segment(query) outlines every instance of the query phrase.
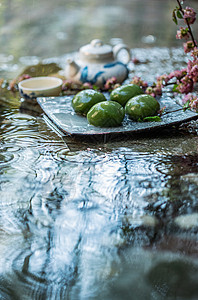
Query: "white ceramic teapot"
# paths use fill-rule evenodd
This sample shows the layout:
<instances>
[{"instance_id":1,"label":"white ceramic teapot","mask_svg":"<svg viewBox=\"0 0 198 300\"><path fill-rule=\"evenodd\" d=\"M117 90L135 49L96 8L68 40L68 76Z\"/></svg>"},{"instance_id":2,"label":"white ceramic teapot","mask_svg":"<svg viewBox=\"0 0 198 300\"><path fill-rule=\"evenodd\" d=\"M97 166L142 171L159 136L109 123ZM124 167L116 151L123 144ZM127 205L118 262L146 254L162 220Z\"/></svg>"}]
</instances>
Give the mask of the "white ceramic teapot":
<instances>
[{"instance_id":1,"label":"white ceramic teapot","mask_svg":"<svg viewBox=\"0 0 198 300\"><path fill-rule=\"evenodd\" d=\"M91 43L81 47L77 56L76 60L68 59L65 71L65 77L74 81L81 83L88 82L92 84L95 84L101 87L105 84L106 80L114 76L117 78L117 82L121 83L127 78L128 74L128 69L126 64L130 61L131 57L130 50L126 45L121 43L117 44L113 47L105 44L99 39L93 39ZM118 55L121 50L125 50L125 62L118 60Z\"/></svg>"}]
</instances>

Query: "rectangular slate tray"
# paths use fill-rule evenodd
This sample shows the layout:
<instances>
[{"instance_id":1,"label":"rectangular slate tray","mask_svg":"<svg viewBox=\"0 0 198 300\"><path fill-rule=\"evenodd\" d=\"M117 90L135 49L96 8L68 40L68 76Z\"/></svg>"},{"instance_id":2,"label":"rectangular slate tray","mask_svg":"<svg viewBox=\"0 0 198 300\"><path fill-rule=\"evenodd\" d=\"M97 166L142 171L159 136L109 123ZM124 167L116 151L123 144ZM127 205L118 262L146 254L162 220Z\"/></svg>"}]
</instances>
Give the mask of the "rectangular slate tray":
<instances>
[{"instance_id":1,"label":"rectangular slate tray","mask_svg":"<svg viewBox=\"0 0 198 300\"><path fill-rule=\"evenodd\" d=\"M48 118L51 122L53 127L57 127L57 129L65 135L74 136L91 136L112 135L128 133L136 133L149 131L167 127L170 126L180 124L184 122L190 121L198 118L198 114L189 110L183 111L182 107L178 104L165 98L159 101L161 106L162 107L166 106L165 113L161 116L162 122L135 122L126 117L125 118L122 126L110 128L105 128L95 127L87 123L87 118L76 114L73 109L71 105L71 101L73 96L63 96L61 97L46 97L38 98L37 101Z\"/></svg>"}]
</instances>

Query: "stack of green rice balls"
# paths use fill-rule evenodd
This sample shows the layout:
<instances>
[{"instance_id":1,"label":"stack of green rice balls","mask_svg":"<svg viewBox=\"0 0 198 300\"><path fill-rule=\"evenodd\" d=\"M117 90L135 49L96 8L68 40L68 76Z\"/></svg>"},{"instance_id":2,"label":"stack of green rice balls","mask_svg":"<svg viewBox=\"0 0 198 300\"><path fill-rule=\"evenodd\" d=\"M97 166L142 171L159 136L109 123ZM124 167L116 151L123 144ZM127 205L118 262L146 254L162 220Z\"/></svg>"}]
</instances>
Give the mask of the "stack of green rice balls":
<instances>
[{"instance_id":1,"label":"stack of green rice balls","mask_svg":"<svg viewBox=\"0 0 198 300\"><path fill-rule=\"evenodd\" d=\"M72 106L75 112L78 114L86 116L89 124L100 127L113 127L120 126L124 118L125 112L131 120L137 121L146 117L156 115L160 108L158 101L150 95L144 94L143 90L137 85L133 84L126 84L128 85L123 85L113 90L110 95L110 99L108 102L105 96L101 93L95 90L89 89L81 91L75 95L72 101Z\"/></svg>"}]
</instances>

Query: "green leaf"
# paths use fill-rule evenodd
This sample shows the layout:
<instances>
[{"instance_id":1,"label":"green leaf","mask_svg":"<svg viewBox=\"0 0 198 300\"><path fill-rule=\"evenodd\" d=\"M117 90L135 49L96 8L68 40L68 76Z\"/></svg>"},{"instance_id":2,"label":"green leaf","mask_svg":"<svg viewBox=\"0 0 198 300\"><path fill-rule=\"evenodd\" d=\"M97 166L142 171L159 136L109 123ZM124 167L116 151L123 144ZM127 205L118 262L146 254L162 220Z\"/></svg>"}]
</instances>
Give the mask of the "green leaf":
<instances>
[{"instance_id":1,"label":"green leaf","mask_svg":"<svg viewBox=\"0 0 198 300\"><path fill-rule=\"evenodd\" d=\"M178 87L178 84L174 84L173 88L173 92L178 92L178 88L177 90Z\"/></svg>"},{"instance_id":2,"label":"green leaf","mask_svg":"<svg viewBox=\"0 0 198 300\"><path fill-rule=\"evenodd\" d=\"M93 88L95 90L99 90L99 87L97 85L93 85L92 89Z\"/></svg>"},{"instance_id":3,"label":"green leaf","mask_svg":"<svg viewBox=\"0 0 198 300\"><path fill-rule=\"evenodd\" d=\"M158 116L149 116L151 117L146 117L142 120L145 122L160 122L161 120L162 119Z\"/></svg>"},{"instance_id":4,"label":"green leaf","mask_svg":"<svg viewBox=\"0 0 198 300\"><path fill-rule=\"evenodd\" d=\"M176 25L178 24L176 14L175 10L176 11L174 8L172 15L172 20L174 21Z\"/></svg>"},{"instance_id":5,"label":"green leaf","mask_svg":"<svg viewBox=\"0 0 198 300\"><path fill-rule=\"evenodd\" d=\"M190 100L189 100L183 105L183 109L184 111L188 109L189 109Z\"/></svg>"},{"instance_id":6,"label":"green leaf","mask_svg":"<svg viewBox=\"0 0 198 300\"><path fill-rule=\"evenodd\" d=\"M182 19L183 19L183 17L182 13L178 8L177 13L177 18Z\"/></svg>"}]
</instances>

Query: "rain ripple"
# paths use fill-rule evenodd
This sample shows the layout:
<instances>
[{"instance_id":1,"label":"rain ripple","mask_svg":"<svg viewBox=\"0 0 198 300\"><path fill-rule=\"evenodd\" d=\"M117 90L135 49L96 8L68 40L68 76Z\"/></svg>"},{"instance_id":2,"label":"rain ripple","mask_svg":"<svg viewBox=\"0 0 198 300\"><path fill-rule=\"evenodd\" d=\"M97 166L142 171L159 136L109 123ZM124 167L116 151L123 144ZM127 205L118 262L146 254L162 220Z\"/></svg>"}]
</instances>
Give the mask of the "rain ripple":
<instances>
[{"instance_id":1,"label":"rain ripple","mask_svg":"<svg viewBox=\"0 0 198 300\"><path fill-rule=\"evenodd\" d=\"M104 163L110 159L108 156L108 154L104 153L99 150L93 150L90 148L87 149L83 151L82 150L76 151L70 151L70 150L66 148L62 148L55 152L54 157L55 160L60 161L64 161L77 164L92 164Z\"/></svg>"},{"instance_id":2,"label":"rain ripple","mask_svg":"<svg viewBox=\"0 0 198 300\"><path fill-rule=\"evenodd\" d=\"M19 152L21 151L21 148L17 146L13 145L5 145L1 144L0 147L0 168L12 164L10 163L16 162L19 156Z\"/></svg>"}]
</instances>

